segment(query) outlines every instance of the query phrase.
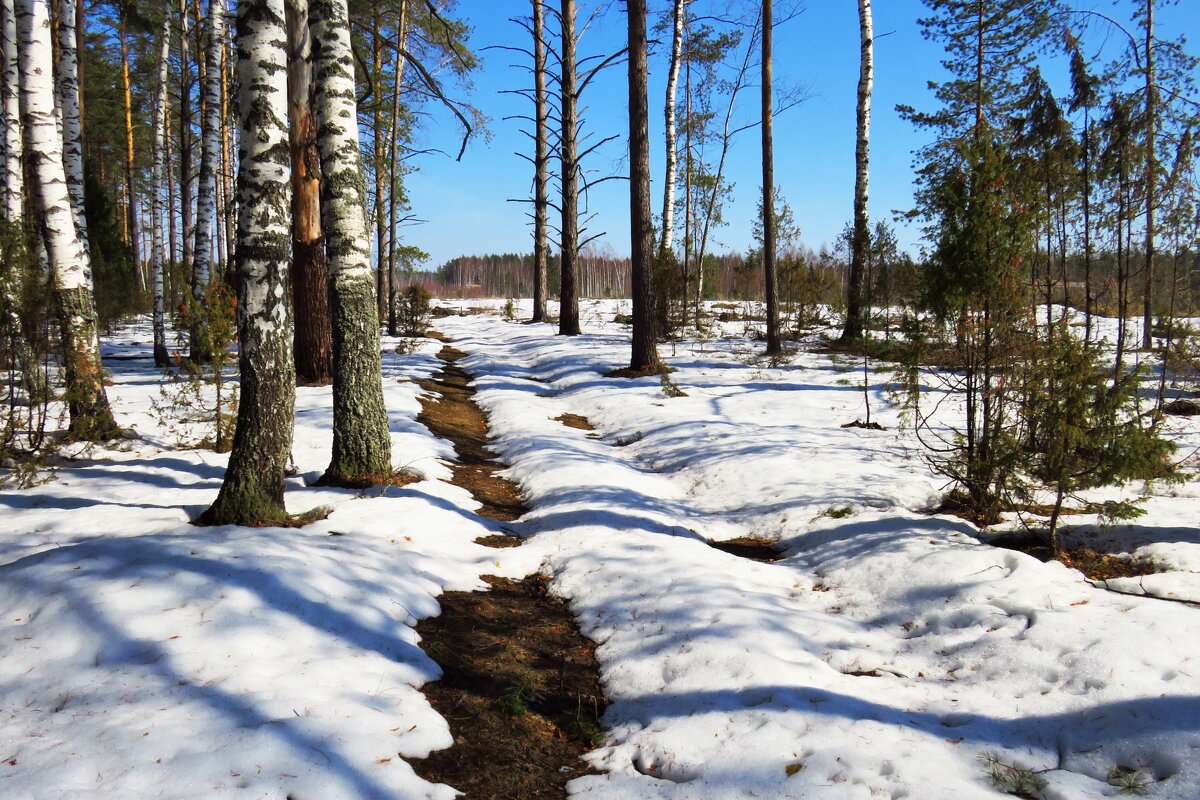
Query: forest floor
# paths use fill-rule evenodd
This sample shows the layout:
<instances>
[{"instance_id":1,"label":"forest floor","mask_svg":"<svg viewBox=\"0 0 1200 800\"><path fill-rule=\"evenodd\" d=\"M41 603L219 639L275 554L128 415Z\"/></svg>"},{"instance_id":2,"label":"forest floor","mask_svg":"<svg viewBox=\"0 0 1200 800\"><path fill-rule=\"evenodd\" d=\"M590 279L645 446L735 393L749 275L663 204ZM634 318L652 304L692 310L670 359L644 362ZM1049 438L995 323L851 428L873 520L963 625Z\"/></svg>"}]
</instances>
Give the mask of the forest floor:
<instances>
[{"instance_id":1,"label":"forest floor","mask_svg":"<svg viewBox=\"0 0 1200 800\"><path fill-rule=\"evenodd\" d=\"M215 498L227 456L185 447L153 407L165 382L150 360L149 325L139 324L106 338L115 413L139 435L111 448L69 450L49 483L0 489L0 794L7 798L284 797L298 799L562 796L609 798L995 798L1013 794L1071 800L1133 792L1182 800L1200 797L1200 607L1200 583L1200 486L1195 481L1155 490L1133 524L1103 525L1093 515L1071 515L1064 535L1073 546L1156 563L1157 573L1096 581L1064 564L980 541L1020 529L1015 518L987 533L954 516L933 513L944 484L926 469L888 396L890 367L862 361L796 342L784 363L766 362L746 323L724 323L712 338L663 345L671 380L605 377L628 359L627 303L585 301L583 337L555 338L553 326L515 324L490 313L437 319L440 335L411 349L385 338L384 376L396 464L423 477L410 485L365 491L309 487L328 463L330 388L298 388L294 476L287 481L290 510L332 506L330 517L300 529L197 528L188 524ZM1169 418L1182 457L1200 447L1200 419ZM557 762L558 785L538 783L531 765ZM883 430L842 426L864 416L866 398ZM201 439L202 426L184 426L185 441Z\"/></svg>"}]
</instances>

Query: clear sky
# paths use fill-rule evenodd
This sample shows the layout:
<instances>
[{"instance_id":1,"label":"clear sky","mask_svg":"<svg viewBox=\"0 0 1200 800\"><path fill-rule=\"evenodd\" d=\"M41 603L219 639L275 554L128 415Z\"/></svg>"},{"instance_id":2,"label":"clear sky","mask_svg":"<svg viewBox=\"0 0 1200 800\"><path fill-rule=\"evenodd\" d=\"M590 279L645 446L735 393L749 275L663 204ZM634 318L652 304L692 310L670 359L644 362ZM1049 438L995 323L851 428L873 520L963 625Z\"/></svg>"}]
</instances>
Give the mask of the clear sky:
<instances>
[{"instance_id":1,"label":"clear sky","mask_svg":"<svg viewBox=\"0 0 1200 800\"><path fill-rule=\"evenodd\" d=\"M508 18L530 13L528 0L461 0L458 13L475 27L470 44L482 55L483 67L475 80L473 100L490 118L491 141L475 140L460 163L441 156L424 156L407 183L415 214L427 222L404 232L406 238L432 255L430 269L457 255L491 252L529 252L532 247L525 206L506 199L529 196L532 167L514 151L531 152L531 142L521 133L522 123L503 117L532 112L527 100L501 92L532 84L527 72L509 66L525 59L521 54L483 49L491 45L526 45L528 34ZM809 0L803 13L778 28L775 35L775 81L807 86L808 100L775 119L775 179L794 211L806 245L816 248L833 242L851 215L854 174L855 108L859 46L856 0ZM916 20L927 12L921 0L875 0L876 61L871 168L871 216L891 219L893 211L912 204L912 154L928 136L897 116L898 102L928 109L933 101L926 83L943 77L940 48L922 38ZM759 131L752 128L735 140L728 171L735 190L726 212L728 226L716 232L716 250L743 250L749 245L761 180ZM588 128L600 136L620 135L591 159L591 166L602 172L626 172L627 107L625 67L621 64L596 80L584 96ZM611 181L593 191L590 208L598 214L592 229L620 255L629 253L628 192L625 182ZM662 112L670 41L666 39L650 55L651 163L655 212L660 210L664 164ZM608 9L585 34L579 56L611 52L623 46L626 33L624 3L607 0ZM1200 37L1200 0L1185 0L1160 12L1158 23L1163 37L1186 33L1193 43ZM451 120L436 114L421 134L420 145L456 152L460 133ZM1099 9L1126 22L1130 0L1081 0L1075 6ZM758 86L743 93L741 122L757 120ZM898 222L901 244L915 251L920 233ZM668 0L649 0L651 15L668 12ZM579 0L583 19L599 0ZM696 8L705 7L710 0L695 0ZM779 10L787 0L774 0Z\"/></svg>"}]
</instances>

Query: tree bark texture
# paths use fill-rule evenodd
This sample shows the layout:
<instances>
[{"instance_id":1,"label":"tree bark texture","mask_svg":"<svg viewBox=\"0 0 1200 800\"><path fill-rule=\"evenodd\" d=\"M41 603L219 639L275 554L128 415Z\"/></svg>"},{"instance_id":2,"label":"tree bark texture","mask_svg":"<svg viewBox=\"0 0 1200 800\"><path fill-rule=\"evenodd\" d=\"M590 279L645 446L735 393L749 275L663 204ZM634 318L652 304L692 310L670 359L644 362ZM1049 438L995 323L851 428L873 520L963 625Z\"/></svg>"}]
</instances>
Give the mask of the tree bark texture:
<instances>
[{"instance_id":1,"label":"tree bark texture","mask_svg":"<svg viewBox=\"0 0 1200 800\"><path fill-rule=\"evenodd\" d=\"M154 107L153 140L153 167L151 199L151 216L153 275L153 348L155 363L159 368L168 366L170 362L166 341L165 298L165 274L167 258L163 221L164 211L163 200L167 170L166 157L168 85L171 27L170 14L165 14L161 32L159 67L159 84Z\"/></svg>"},{"instance_id":2,"label":"tree bark texture","mask_svg":"<svg viewBox=\"0 0 1200 800\"><path fill-rule=\"evenodd\" d=\"M287 120L287 50L279 45L286 40L284 0L240 0L237 10L237 58L240 122L244 135L239 149L237 250L240 389L237 426L229 464L218 498L201 519L203 523L253 525L285 520L284 479L293 436L295 378L292 357L292 321L288 299L288 268L290 237L290 174Z\"/></svg>"},{"instance_id":3,"label":"tree bark texture","mask_svg":"<svg viewBox=\"0 0 1200 800\"><path fill-rule=\"evenodd\" d=\"M42 211L43 239L52 273L65 353L66 398L70 416L70 431L76 438L95 440L111 438L118 433L103 385L97 323L92 292L90 264L72 213L63 160L63 144L55 103L53 55L48 0L22 0L17 15L20 46L22 117Z\"/></svg>"},{"instance_id":4,"label":"tree bark texture","mask_svg":"<svg viewBox=\"0 0 1200 800\"><path fill-rule=\"evenodd\" d=\"M561 0L561 108L561 178L562 196L561 209L560 310L559 335L578 335L580 331L579 317L578 270L578 209L577 112L576 63L575 0Z\"/></svg>"},{"instance_id":5,"label":"tree bark texture","mask_svg":"<svg viewBox=\"0 0 1200 800\"><path fill-rule=\"evenodd\" d=\"M379 320L375 303L369 236L366 221L366 193L358 137L354 69L346 0L313 0L310 4L310 23L313 39L315 99L321 167L321 204L332 290L334 366L334 429L332 461L323 479L328 484L361 485L382 481L391 474L391 441L382 388Z\"/></svg>"},{"instance_id":6,"label":"tree bark texture","mask_svg":"<svg viewBox=\"0 0 1200 800\"><path fill-rule=\"evenodd\" d=\"M682 57L682 49L687 0L675 0L673 12L673 37L664 109L665 115L665 158L666 164L662 218L661 252L665 256L674 249L674 212L677 156L676 96Z\"/></svg>"},{"instance_id":7,"label":"tree bark texture","mask_svg":"<svg viewBox=\"0 0 1200 800\"><path fill-rule=\"evenodd\" d=\"M627 0L630 169L630 192L633 326L630 368L636 371L649 371L658 368L655 304L653 228L651 203L647 81L648 77L646 15L646 0Z\"/></svg>"},{"instance_id":8,"label":"tree bark texture","mask_svg":"<svg viewBox=\"0 0 1200 800\"><path fill-rule=\"evenodd\" d=\"M197 209L193 256L193 273L192 292L193 302L198 305L203 303L211 278L214 225L216 221L217 167L220 157L220 59L221 43L224 38L225 0L210 0L204 83L204 103L202 125L202 144L197 197ZM193 341L191 350L193 358L206 358L208 354Z\"/></svg>"},{"instance_id":9,"label":"tree bark texture","mask_svg":"<svg viewBox=\"0 0 1200 800\"><path fill-rule=\"evenodd\" d=\"M329 295L329 278L325 258L325 241L321 223L320 192L320 162L312 104L311 37L308 24L308 0L287 0L288 94L289 131L292 168L292 283L295 319L294 349L297 378L302 383L328 383L333 377L332 328Z\"/></svg>"},{"instance_id":10,"label":"tree bark texture","mask_svg":"<svg viewBox=\"0 0 1200 800\"><path fill-rule=\"evenodd\" d=\"M549 153L548 140L549 132L548 117L549 113L546 83L546 64L545 19L544 0L532 0L533 10L533 37L535 100L535 198L533 310L532 321L543 322L547 315L547 282L549 249L548 230Z\"/></svg>"},{"instance_id":11,"label":"tree bark texture","mask_svg":"<svg viewBox=\"0 0 1200 800\"><path fill-rule=\"evenodd\" d=\"M766 355L776 355L783 352L780 337L776 277L776 223L774 186L772 68L773 20L772 0L764 0L762 16L762 76L761 85L762 121L763 213L763 227L764 237L763 262L765 277L767 340Z\"/></svg>"},{"instance_id":12,"label":"tree bark texture","mask_svg":"<svg viewBox=\"0 0 1200 800\"><path fill-rule=\"evenodd\" d=\"M864 313L869 313L869 309L864 309L864 285L870 253L869 206L869 176L871 105L873 86L873 20L870 0L858 0L860 25L860 75L857 93L857 128L855 158L855 185L853 229L851 247L851 264L847 295L847 315L841 338L845 341L861 337L865 329Z\"/></svg>"}]
</instances>

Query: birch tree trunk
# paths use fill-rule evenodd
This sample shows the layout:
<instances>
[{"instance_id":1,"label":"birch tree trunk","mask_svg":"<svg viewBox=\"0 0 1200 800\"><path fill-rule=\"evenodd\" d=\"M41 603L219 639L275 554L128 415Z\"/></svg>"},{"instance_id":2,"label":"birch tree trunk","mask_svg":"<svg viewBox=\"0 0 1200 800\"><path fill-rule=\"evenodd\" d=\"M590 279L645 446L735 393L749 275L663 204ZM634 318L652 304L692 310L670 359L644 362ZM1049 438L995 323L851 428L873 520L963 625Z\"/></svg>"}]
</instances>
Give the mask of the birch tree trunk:
<instances>
[{"instance_id":1,"label":"birch tree trunk","mask_svg":"<svg viewBox=\"0 0 1200 800\"><path fill-rule=\"evenodd\" d=\"M676 98L681 61L683 37L687 0L675 0L673 14L673 39L665 102L665 151L666 169L664 183L664 195L662 217L662 235L660 252L664 258L673 250L675 192L677 161Z\"/></svg>"},{"instance_id":2,"label":"birch tree trunk","mask_svg":"<svg viewBox=\"0 0 1200 800\"><path fill-rule=\"evenodd\" d=\"M533 0L533 38L535 98L535 198L533 315L532 322L543 322L547 315L547 286L549 249L548 232L549 150L548 101L546 83L546 61L545 22L544 0Z\"/></svg>"},{"instance_id":3,"label":"birch tree trunk","mask_svg":"<svg viewBox=\"0 0 1200 800\"><path fill-rule=\"evenodd\" d=\"M857 92L857 132L855 156L856 175L850 273L847 291L847 316L841 337L843 341L860 338L864 332L864 313L870 314L869 308L864 311L864 282L870 250L869 211L869 176L871 105L873 86L873 25L871 0L858 0L860 27L860 76Z\"/></svg>"},{"instance_id":4,"label":"birch tree trunk","mask_svg":"<svg viewBox=\"0 0 1200 800\"><path fill-rule=\"evenodd\" d=\"M763 0L762 19L762 54L761 75L763 198L763 257L765 277L767 338L766 354L770 356L779 354L783 351L780 339L776 279L776 222L774 189L772 77L773 15L772 0Z\"/></svg>"},{"instance_id":5,"label":"birch tree trunk","mask_svg":"<svg viewBox=\"0 0 1200 800\"><path fill-rule=\"evenodd\" d=\"M189 16L185 0L179 0L178 8L181 28L180 47L180 92L179 131L180 151L179 155L180 171L179 189L181 232L181 256L184 275L194 275L193 265L194 229L192 179L192 106L191 102L192 82L191 59L189 55Z\"/></svg>"},{"instance_id":6,"label":"birch tree trunk","mask_svg":"<svg viewBox=\"0 0 1200 800\"><path fill-rule=\"evenodd\" d=\"M321 205L332 288L334 368L334 429L332 461L322 480L326 484L364 486L387 480L391 475L391 442L382 388L379 320L373 294L373 278L366 215L366 192L357 132L357 114L350 32L346 0L313 0L310 4L310 23L313 39L315 102L321 169Z\"/></svg>"},{"instance_id":7,"label":"birch tree trunk","mask_svg":"<svg viewBox=\"0 0 1200 800\"><path fill-rule=\"evenodd\" d=\"M561 206L561 271L559 335L576 335L580 334L578 280L578 203L577 118L575 0L561 0L562 51L561 58L561 170L562 201Z\"/></svg>"},{"instance_id":8,"label":"birch tree trunk","mask_svg":"<svg viewBox=\"0 0 1200 800\"><path fill-rule=\"evenodd\" d=\"M284 0L240 0L237 9L237 60L241 135L239 152L237 253L240 390L237 427L229 463L218 498L198 521L207 524L259 525L288 519L284 503L284 477L293 437L295 379L292 358L292 321L288 299L288 268L290 237L290 193L289 138L287 128L287 50L280 45L286 40Z\"/></svg>"},{"instance_id":9,"label":"birch tree trunk","mask_svg":"<svg viewBox=\"0 0 1200 800\"><path fill-rule=\"evenodd\" d=\"M60 99L64 145L63 156L69 195L76 226L85 249L89 247L87 225L84 207L84 177L79 70L76 29L76 0L58 0L59 67L57 75Z\"/></svg>"},{"instance_id":10,"label":"birch tree trunk","mask_svg":"<svg viewBox=\"0 0 1200 800\"><path fill-rule=\"evenodd\" d=\"M312 81L311 40L308 22L308 0L287 0L288 96L289 131L292 167L292 282L295 316L294 354L298 380L304 383L321 384L330 382L333 376L332 345L329 293L329 279L325 258L325 241L321 224L319 156L312 105Z\"/></svg>"},{"instance_id":11,"label":"birch tree trunk","mask_svg":"<svg viewBox=\"0 0 1200 800\"><path fill-rule=\"evenodd\" d=\"M70 432L79 439L102 440L119 434L103 385L97 323L92 292L90 263L74 221L63 162L63 146L55 103L54 68L48 0L22 0L17 16L20 46L22 116L43 214L43 235L54 284L65 353L66 398L70 414Z\"/></svg>"},{"instance_id":12,"label":"birch tree trunk","mask_svg":"<svg viewBox=\"0 0 1200 800\"><path fill-rule=\"evenodd\" d=\"M632 265L632 307L633 325L630 369L639 372L655 371L659 365L656 334L653 232L651 203L647 84L648 80L646 16L646 0L627 0L630 169L631 253Z\"/></svg>"},{"instance_id":13,"label":"birch tree trunk","mask_svg":"<svg viewBox=\"0 0 1200 800\"><path fill-rule=\"evenodd\" d=\"M210 0L209 13L209 32L205 63L202 138L193 262L192 299L198 309L203 303L211 278L213 239L213 231L216 220L216 171L220 156L220 63L221 43L224 37L225 0ZM191 359L204 360L208 358L206 335L198 315L194 315L192 327Z\"/></svg>"},{"instance_id":14,"label":"birch tree trunk","mask_svg":"<svg viewBox=\"0 0 1200 800\"><path fill-rule=\"evenodd\" d=\"M159 82L154 109L153 144L153 174L151 198L151 218L153 273L153 348L155 364L160 368L168 366L170 362L166 341L164 282L167 257L163 225L163 199L167 169L166 158L168 86L171 28L170 14L164 14L161 36L159 64Z\"/></svg>"},{"instance_id":15,"label":"birch tree trunk","mask_svg":"<svg viewBox=\"0 0 1200 800\"><path fill-rule=\"evenodd\" d=\"M17 246L8 252L18 255L0 264L0 301L8 328L13 357L29 399L37 402L48 396L47 380L21 316L21 299L26 280L25 237L24 232L23 143L20 110L20 79L16 35L16 20L13 0L0 0L0 52L2 56L3 108L4 134L2 142L4 157L4 180L3 217L7 225L6 236L15 237Z\"/></svg>"}]
</instances>

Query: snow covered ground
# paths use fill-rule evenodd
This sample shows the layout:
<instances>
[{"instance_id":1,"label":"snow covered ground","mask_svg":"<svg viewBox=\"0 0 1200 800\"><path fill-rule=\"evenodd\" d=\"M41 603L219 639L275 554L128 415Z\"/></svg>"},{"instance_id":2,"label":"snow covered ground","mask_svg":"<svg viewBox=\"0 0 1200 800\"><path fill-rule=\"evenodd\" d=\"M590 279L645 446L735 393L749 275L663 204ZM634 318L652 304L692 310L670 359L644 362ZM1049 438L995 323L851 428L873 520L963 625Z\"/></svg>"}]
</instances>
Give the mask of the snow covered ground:
<instances>
[{"instance_id":1,"label":"snow covered ground","mask_svg":"<svg viewBox=\"0 0 1200 800\"><path fill-rule=\"evenodd\" d=\"M755 344L735 338L662 347L684 397L668 397L657 377L623 381L603 376L627 361L628 333L612 321L619 302L585 302L582 337L554 338L552 327L511 324L493 315L443 318L437 325L466 353L500 450L534 510L511 528L529 540L518 550L487 550L472 540L496 527L471 514L471 497L445 482L451 449L416 422L418 379L437 369L435 344L403 357L385 343L385 381L397 462L422 470L429 479L402 489L361 493L304 487L327 464L330 390L299 389L295 458L299 472L289 485L289 508L336 507L329 520L298 530L197 529L186 524L215 497L225 457L177 448L149 412L159 381L148 361L113 361L112 397L122 424L136 424L140 438L66 467L47 485L0 494L0 795L14 798L173 797L416 798L453 796L418 779L404 760L450 744L447 727L418 691L439 673L410 627L437 610L437 593L483 587L479 574L549 573L598 649L609 706L607 741L588 757L600 773L571 783L573 795L602 798L997 798L984 758L1036 771L1052 800L1117 795L1113 776L1122 770L1153 797L1200 798L1200 608L1104 591L1058 564L978 544L968 523L922 513L943 487L915 457L880 384L872 387L873 416L888 432L839 427L863 414L861 367L803 351L779 368L758 363ZM1098 528L1094 519L1072 517L1077 536L1158 558L1173 571L1143 579L1146 591L1200 598L1200 491L1190 482L1152 499L1136 525ZM767 565L719 552L706 542L749 535L778 540L787 558ZM148 354L149 331L143 326L106 342L111 355ZM1200 425L1169 422L1184 448L1200 447ZM567 412L588 417L597 433L568 428L554 419Z\"/></svg>"}]
</instances>

